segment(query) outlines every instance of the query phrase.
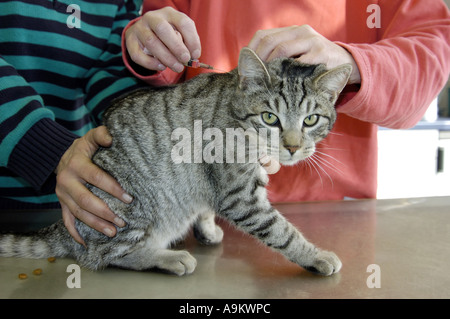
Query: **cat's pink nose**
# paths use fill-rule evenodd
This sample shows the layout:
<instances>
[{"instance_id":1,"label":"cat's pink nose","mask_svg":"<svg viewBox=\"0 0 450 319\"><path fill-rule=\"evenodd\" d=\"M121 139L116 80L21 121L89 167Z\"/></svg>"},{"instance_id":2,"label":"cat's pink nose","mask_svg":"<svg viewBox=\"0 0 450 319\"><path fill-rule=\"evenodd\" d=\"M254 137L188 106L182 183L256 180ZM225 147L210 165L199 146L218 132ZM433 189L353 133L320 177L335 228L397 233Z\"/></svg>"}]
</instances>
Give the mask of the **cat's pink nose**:
<instances>
[{"instance_id":1,"label":"cat's pink nose","mask_svg":"<svg viewBox=\"0 0 450 319\"><path fill-rule=\"evenodd\" d=\"M301 147L297 146L285 146L285 147L290 153L292 155Z\"/></svg>"}]
</instances>

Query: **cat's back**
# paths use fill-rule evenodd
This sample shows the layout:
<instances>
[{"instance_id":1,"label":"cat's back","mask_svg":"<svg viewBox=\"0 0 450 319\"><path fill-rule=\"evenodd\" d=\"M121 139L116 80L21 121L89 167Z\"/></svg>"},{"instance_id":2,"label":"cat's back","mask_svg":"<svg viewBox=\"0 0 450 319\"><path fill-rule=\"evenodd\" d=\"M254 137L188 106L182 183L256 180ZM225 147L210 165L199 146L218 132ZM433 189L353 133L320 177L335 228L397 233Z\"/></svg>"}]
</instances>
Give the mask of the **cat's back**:
<instances>
[{"instance_id":1,"label":"cat's back","mask_svg":"<svg viewBox=\"0 0 450 319\"><path fill-rule=\"evenodd\" d=\"M192 122L193 118L187 118L182 116L186 115L190 115L200 119L204 113L214 104L217 99L222 99L221 95L227 95L227 88L233 87L234 83L237 79L235 72L228 73L211 73L201 74L183 83L159 87L151 87L141 88L117 98L106 111L103 117L104 124L108 127L114 126L116 122L124 122L131 121L131 125L137 118L141 118L142 113L146 115L149 119L158 119L159 116L172 117L173 121L169 123L173 129L190 122L183 123L183 118Z\"/></svg>"},{"instance_id":2,"label":"cat's back","mask_svg":"<svg viewBox=\"0 0 450 319\"><path fill-rule=\"evenodd\" d=\"M158 197L161 189L165 189L164 197L176 196L180 198L193 195L193 189L198 190L199 194L207 193L210 188L210 183L205 173L202 165L191 165L187 163L178 163L173 160L173 149L182 137L184 142L191 144L194 140L193 124L202 121L203 127L209 127L213 118L221 117L222 109L219 101L224 100L219 96L225 93L223 89L224 85L230 85L228 74L206 74L197 77L182 84L157 88L148 87L139 89L115 100L103 116L104 123L112 136L113 142L111 147L100 149L92 159L95 163L110 173L126 189L134 195L143 191L146 186L145 192L156 191L147 198ZM185 135L179 136L179 132L187 133L190 138L184 141Z\"/></svg>"},{"instance_id":3,"label":"cat's back","mask_svg":"<svg viewBox=\"0 0 450 319\"><path fill-rule=\"evenodd\" d=\"M103 116L103 124L110 128L111 128L121 123L126 123L129 121L134 121L136 113L140 113L143 108L152 108L155 112L161 105L164 96L170 94L176 88L173 86L166 86L168 87L154 88L152 87L140 88L132 92L119 97L112 101L111 105L105 112Z\"/></svg>"}]
</instances>

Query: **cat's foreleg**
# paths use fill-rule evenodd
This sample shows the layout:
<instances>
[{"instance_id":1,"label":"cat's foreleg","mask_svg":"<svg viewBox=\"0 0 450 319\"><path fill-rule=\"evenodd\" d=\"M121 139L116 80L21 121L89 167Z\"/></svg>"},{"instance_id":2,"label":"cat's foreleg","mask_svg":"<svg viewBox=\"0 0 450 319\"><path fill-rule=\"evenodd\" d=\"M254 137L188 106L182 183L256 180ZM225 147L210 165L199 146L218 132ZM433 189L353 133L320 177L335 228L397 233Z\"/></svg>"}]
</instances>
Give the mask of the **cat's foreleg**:
<instances>
[{"instance_id":1,"label":"cat's foreleg","mask_svg":"<svg viewBox=\"0 0 450 319\"><path fill-rule=\"evenodd\" d=\"M267 201L258 205L250 206L236 205L233 210L220 212L221 214L233 223L239 228L257 238L268 246L284 255L289 260L301 266L309 271L328 276L339 271L342 265L338 257L332 252L325 251L318 248L307 240L303 235L274 208Z\"/></svg>"},{"instance_id":2,"label":"cat's foreleg","mask_svg":"<svg viewBox=\"0 0 450 319\"><path fill-rule=\"evenodd\" d=\"M223 238L223 230L215 222L215 214L211 209L199 215L198 219L194 225L194 235L197 240L201 243L207 245L213 245L221 243Z\"/></svg>"}]
</instances>

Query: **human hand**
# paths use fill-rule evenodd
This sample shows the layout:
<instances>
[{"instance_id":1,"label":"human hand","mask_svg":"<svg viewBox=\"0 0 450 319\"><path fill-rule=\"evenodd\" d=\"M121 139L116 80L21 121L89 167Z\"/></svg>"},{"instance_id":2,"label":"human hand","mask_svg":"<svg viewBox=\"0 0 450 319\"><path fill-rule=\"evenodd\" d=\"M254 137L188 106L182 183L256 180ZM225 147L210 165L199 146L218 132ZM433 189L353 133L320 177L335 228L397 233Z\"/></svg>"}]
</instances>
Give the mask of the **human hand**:
<instances>
[{"instance_id":1,"label":"human hand","mask_svg":"<svg viewBox=\"0 0 450 319\"><path fill-rule=\"evenodd\" d=\"M150 70L161 71L168 67L176 72L183 72L185 63L192 59L198 59L201 54L201 49L200 40L194 22L186 15L170 7L166 7L161 9L147 12L125 32L125 41L128 52L132 60L136 63Z\"/></svg>"},{"instance_id":2,"label":"human hand","mask_svg":"<svg viewBox=\"0 0 450 319\"><path fill-rule=\"evenodd\" d=\"M255 51L262 60L267 61L280 57L291 57L296 58L299 62L307 64L325 64L329 70L340 65L348 63L352 65L353 70L349 80L349 84L361 83L361 76L357 65L353 57L346 49L327 39L321 35L308 25L296 26L257 31L250 42L248 47Z\"/></svg>"},{"instance_id":3,"label":"human hand","mask_svg":"<svg viewBox=\"0 0 450 319\"><path fill-rule=\"evenodd\" d=\"M62 209L62 214L65 226L74 239L81 244L85 245L84 241L75 228L75 218L77 218L89 226L110 237L114 237L117 231L114 224L120 227L125 226L125 222L114 214L105 203L86 188L85 184L89 183L107 192L126 203L130 203L133 199L121 187L115 179L93 163L91 159L95 152L99 146L108 147L112 144L112 139L105 126L101 126L91 130L81 138L75 140L63 155L55 171L57 175L56 193L59 199Z\"/></svg>"},{"instance_id":4,"label":"human hand","mask_svg":"<svg viewBox=\"0 0 450 319\"><path fill-rule=\"evenodd\" d=\"M267 155L264 155L259 158L259 161L262 166L266 171L269 174L274 174L278 172L280 170L281 166L279 162L273 158Z\"/></svg>"}]
</instances>

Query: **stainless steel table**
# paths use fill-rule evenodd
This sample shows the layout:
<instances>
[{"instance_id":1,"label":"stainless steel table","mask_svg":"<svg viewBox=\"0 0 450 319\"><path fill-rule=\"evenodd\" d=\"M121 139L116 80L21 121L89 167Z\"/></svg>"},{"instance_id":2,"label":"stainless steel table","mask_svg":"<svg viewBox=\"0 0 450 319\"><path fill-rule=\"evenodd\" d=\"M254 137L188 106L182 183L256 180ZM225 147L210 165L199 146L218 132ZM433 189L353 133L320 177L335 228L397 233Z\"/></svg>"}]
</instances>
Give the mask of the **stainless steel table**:
<instances>
[{"instance_id":1,"label":"stainless steel table","mask_svg":"<svg viewBox=\"0 0 450 319\"><path fill-rule=\"evenodd\" d=\"M189 250L198 260L197 269L192 275L181 277L154 272L137 272L111 268L97 273L81 268L78 277L81 288L69 288L74 282L76 263L73 259L58 259L53 263L43 260L0 258L0 298L234 298L407 298L450 298L450 197L385 200L367 200L281 204L276 206L289 220L300 228L305 236L322 248L335 251L344 263L341 272L330 277L323 277L309 273L259 243L254 239L236 230L223 221L219 221L226 233L222 245L211 247L199 245L191 234L180 247ZM36 268L42 268L42 274L38 276L31 273ZM21 280L17 277L19 273L27 273L29 278Z\"/></svg>"}]
</instances>

